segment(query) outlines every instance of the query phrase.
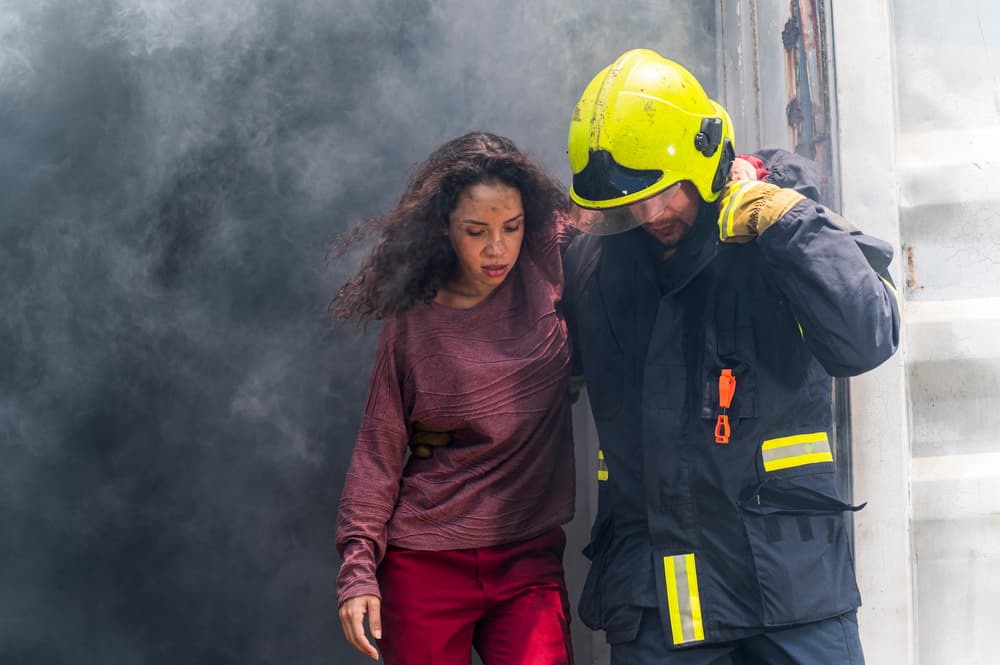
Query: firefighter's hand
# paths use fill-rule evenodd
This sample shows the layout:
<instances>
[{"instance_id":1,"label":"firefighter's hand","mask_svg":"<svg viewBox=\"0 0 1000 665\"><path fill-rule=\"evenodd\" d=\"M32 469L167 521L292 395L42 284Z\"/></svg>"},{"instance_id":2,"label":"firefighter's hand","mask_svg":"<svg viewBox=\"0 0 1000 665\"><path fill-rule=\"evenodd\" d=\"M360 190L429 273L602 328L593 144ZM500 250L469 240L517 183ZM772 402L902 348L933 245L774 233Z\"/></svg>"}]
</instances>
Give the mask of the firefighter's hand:
<instances>
[{"instance_id":1,"label":"firefighter's hand","mask_svg":"<svg viewBox=\"0 0 1000 665\"><path fill-rule=\"evenodd\" d=\"M427 459L433 456L434 449L443 446L451 445L452 439L452 435L450 431L431 428L419 423L414 423L409 445L413 456L422 459Z\"/></svg>"},{"instance_id":2,"label":"firefighter's hand","mask_svg":"<svg viewBox=\"0 0 1000 665\"><path fill-rule=\"evenodd\" d=\"M754 180L739 180L728 183L722 193L719 204L719 216L718 220L720 239L724 242L746 243L760 235L805 197L791 189L780 188L773 184Z\"/></svg>"},{"instance_id":3,"label":"firefighter's hand","mask_svg":"<svg viewBox=\"0 0 1000 665\"><path fill-rule=\"evenodd\" d=\"M382 638L380 606L380 599L373 595L363 595L347 599L340 607L339 614L344 634L350 644L364 654L376 660L379 658L378 652L368 639L364 629L364 620L367 615L372 635L377 640Z\"/></svg>"}]
</instances>

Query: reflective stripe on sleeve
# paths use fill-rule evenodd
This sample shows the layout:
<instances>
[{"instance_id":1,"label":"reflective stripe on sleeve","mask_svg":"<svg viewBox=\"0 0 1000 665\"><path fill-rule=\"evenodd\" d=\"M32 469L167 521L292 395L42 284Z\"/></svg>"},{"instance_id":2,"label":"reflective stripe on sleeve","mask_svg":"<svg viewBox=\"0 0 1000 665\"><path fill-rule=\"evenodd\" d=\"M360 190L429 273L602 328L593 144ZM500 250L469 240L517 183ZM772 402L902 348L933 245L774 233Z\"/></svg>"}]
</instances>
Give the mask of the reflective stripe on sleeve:
<instances>
[{"instance_id":1,"label":"reflective stripe on sleeve","mask_svg":"<svg viewBox=\"0 0 1000 665\"><path fill-rule=\"evenodd\" d=\"M810 464L834 461L826 432L816 432L766 440L762 443L763 462L765 471L770 472Z\"/></svg>"},{"instance_id":2,"label":"reflective stripe on sleeve","mask_svg":"<svg viewBox=\"0 0 1000 665\"><path fill-rule=\"evenodd\" d=\"M605 460L603 451L599 449L598 454L597 479L600 481L608 481L608 468Z\"/></svg>"},{"instance_id":3,"label":"reflective stripe on sleeve","mask_svg":"<svg viewBox=\"0 0 1000 665\"><path fill-rule=\"evenodd\" d=\"M667 596L672 638L675 645L705 640L694 553L680 555L664 557L664 566Z\"/></svg>"},{"instance_id":4,"label":"reflective stripe on sleeve","mask_svg":"<svg viewBox=\"0 0 1000 665\"><path fill-rule=\"evenodd\" d=\"M897 308L902 312L902 304L900 301L898 293L895 287L890 278L880 273L878 275L880 279L886 286L890 292L893 296L897 304Z\"/></svg>"},{"instance_id":5,"label":"reflective stripe on sleeve","mask_svg":"<svg viewBox=\"0 0 1000 665\"><path fill-rule=\"evenodd\" d=\"M729 238L734 236L735 232L734 227L734 211L742 202L744 192L748 186L750 181L742 182L723 199L722 204L724 208L720 225L720 240L725 241Z\"/></svg>"}]
</instances>

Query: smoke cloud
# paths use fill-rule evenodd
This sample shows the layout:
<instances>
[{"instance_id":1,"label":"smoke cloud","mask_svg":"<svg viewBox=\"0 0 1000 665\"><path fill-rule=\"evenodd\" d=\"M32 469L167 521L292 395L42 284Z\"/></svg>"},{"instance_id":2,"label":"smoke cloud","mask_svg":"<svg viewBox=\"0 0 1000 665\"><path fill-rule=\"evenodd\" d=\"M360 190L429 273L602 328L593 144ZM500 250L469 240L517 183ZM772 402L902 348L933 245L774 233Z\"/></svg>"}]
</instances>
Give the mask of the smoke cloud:
<instances>
[{"instance_id":1,"label":"smoke cloud","mask_svg":"<svg viewBox=\"0 0 1000 665\"><path fill-rule=\"evenodd\" d=\"M0 0L0 507L0 662L109 665L363 662L343 641L336 615L334 525L340 488L363 404L373 338L328 323L325 304L359 261L357 252L329 264L324 257L335 235L396 200L411 166L448 137L476 128L505 133L566 181L564 142L569 111L588 78L626 48L647 45L684 60L711 88L714 81L714 8L679 2L634 2L626 14L604 2L467 3L451 0Z\"/></svg>"}]
</instances>

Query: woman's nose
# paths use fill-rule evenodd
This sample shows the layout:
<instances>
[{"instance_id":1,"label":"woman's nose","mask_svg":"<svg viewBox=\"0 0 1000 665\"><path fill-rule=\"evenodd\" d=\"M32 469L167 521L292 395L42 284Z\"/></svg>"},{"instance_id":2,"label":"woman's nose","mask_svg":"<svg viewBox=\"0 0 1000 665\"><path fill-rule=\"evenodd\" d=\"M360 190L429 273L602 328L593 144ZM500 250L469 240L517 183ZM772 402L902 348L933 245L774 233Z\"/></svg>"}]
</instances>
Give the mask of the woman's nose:
<instances>
[{"instance_id":1,"label":"woman's nose","mask_svg":"<svg viewBox=\"0 0 1000 665\"><path fill-rule=\"evenodd\" d=\"M491 238L485 249L485 252L490 255L500 255L504 253L506 244L502 234Z\"/></svg>"}]
</instances>

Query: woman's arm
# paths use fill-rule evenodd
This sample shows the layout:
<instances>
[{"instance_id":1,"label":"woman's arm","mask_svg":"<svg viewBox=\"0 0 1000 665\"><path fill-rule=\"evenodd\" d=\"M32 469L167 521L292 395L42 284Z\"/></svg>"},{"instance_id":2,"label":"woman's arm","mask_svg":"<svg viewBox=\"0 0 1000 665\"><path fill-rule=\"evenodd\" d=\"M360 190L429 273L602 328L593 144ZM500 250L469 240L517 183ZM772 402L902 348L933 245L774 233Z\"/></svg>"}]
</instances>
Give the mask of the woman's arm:
<instances>
[{"instance_id":1,"label":"woman's arm","mask_svg":"<svg viewBox=\"0 0 1000 665\"><path fill-rule=\"evenodd\" d=\"M386 551L386 527L397 500L408 438L407 419L404 412L402 359L396 344L396 321L385 321L379 337L366 406L339 504L336 545L343 562L338 577L338 591L343 629L348 640L363 653L378 658L364 635L363 622L366 612L375 638L380 638L380 592L376 576L376 569Z\"/></svg>"}]
</instances>

